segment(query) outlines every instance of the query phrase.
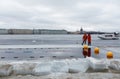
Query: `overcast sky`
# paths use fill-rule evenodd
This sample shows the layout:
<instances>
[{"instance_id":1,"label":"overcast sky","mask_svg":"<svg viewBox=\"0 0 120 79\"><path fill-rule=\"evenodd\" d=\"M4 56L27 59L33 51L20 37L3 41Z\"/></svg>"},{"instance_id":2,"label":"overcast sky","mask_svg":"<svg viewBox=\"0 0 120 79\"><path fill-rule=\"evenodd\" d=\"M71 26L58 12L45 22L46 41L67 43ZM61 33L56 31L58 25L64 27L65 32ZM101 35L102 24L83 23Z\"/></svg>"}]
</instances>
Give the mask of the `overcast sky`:
<instances>
[{"instance_id":1,"label":"overcast sky","mask_svg":"<svg viewBox=\"0 0 120 79\"><path fill-rule=\"evenodd\" d=\"M50 29L64 29L70 31L74 31L79 30L82 26L84 30L88 30L105 31L119 31L120 33L120 0L0 0L0 28L19 28L24 29L28 28L33 29L31 28Z\"/></svg>"}]
</instances>

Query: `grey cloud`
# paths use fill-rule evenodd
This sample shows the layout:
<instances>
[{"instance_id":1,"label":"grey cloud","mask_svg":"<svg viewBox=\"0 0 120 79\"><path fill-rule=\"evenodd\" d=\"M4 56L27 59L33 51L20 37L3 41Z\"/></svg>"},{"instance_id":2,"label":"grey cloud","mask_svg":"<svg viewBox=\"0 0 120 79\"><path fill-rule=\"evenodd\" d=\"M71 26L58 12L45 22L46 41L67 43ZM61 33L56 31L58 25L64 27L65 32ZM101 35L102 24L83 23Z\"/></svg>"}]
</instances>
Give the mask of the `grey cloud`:
<instances>
[{"instance_id":1,"label":"grey cloud","mask_svg":"<svg viewBox=\"0 0 120 79\"><path fill-rule=\"evenodd\" d=\"M9 28L6 26L17 28L47 28L60 29L64 29L74 31L81 28L81 26L86 29L100 30L102 29L103 31L103 27L105 27L104 31L118 31L120 23L120 10L119 12L120 4L119 6L120 2L119 0L1 0L0 7L0 26L4 28ZM115 26L117 27L114 27Z\"/></svg>"}]
</instances>

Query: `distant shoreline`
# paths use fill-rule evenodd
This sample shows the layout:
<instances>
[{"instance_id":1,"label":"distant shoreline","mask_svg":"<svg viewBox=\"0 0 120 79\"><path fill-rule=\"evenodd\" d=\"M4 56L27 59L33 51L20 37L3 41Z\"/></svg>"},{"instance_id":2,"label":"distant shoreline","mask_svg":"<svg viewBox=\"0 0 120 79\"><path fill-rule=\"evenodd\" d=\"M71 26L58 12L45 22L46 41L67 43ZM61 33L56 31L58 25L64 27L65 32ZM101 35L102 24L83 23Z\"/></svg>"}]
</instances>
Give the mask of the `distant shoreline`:
<instances>
[{"instance_id":1,"label":"distant shoreline","mask_svg":"<svg viewBox=\"0 0 120 79\"><path fill-rule=\"evenodd\" d=\"M75 31L73 32L69 31L62 29L64 30L59 30L55 29L57 30L45 29L0 29L0 35L15 35L13 34L18 35L22 34L27 35L31 35L29 34L36 35L58 35L56 34L60 35L58 34L62 35L66 35L65 34L69 35L70 34L77 35L86 33L95 34L100 34L111 33L115 33L113 32L107 32L93 31L87 31L81 30L83 31L79 30L81 31Z\"/></svg>"}]
</instances>

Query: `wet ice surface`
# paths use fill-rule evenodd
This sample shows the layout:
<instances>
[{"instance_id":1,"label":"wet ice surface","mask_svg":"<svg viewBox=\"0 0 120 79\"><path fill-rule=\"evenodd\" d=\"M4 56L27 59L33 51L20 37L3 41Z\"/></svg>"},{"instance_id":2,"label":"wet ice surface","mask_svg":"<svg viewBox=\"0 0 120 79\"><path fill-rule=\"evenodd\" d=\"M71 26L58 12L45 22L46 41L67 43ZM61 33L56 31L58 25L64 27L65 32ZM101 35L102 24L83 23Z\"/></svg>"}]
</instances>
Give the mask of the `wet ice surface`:
<instances>
[{"instance_id":1,"label":"wet ice surface","mask_svg":"<svg viewBox=\"0 0 120 79\"><path fill-rule=\"evenodd\" d=\"M15 60L24 60L28 59L29 60L45 58L50 58L59 59L74 58L82 58L84 57L82 53L82 50L84 49L80 48L21 48L23 49L16 48L18 49L2 49L0 50L0 54L1 60L10 60L8 59ZM106 54L108 51L112 51L114 53L114 57L115 59L119 59L120 58L119 51L119 47L117 52L116 48L102 48L100 49L100 53L99 55L95 55L94 52L94 47L91 47L91 53L92 51L91 56L93 57L101 59L102 58L106 58Z\"/></svg>"},{"instance_id":2,"label":"wet ice surface","mask_svg":"<svg viewBox=\"0 0 120 79\"><path fill-rule=\"evenodd\" d=\"M15 57L19 57L17 58L16 59L22 59L22 60L25 59L38 59L50 57L51 58L68 58L72 57L70 58L74 57L79 58L77 57L82 57L82 55L79 51L81 50L79 49L73 49L75 50L71 49L67 48L68 49L61 48L63 49L55 48L57 49L53 48L51 48L47 49L49 48L46 48L42 49L44 48L38 49L40 48L36 49L32 48L34 49L1 49L0 57L1 56L6 58L3 58L3 59L7 58L5 59L15 59L14 56Z\"/></svg>"},{"instance_id":3,"label":"wet ice surface","mask_svg":"<svg viewBox=\"0 0 120 79\"><path fill-rule=\"evenodd\" d=\"M0 44L2 45L42 45L47 45L50 47L48 48L33 48L35 47L31 48L19 48L9 49L11 48L5 49L0 49L0 55L2 59L33 59L37 59L46 57L63 58L83 58L82 51L82 47L78 48L74 48L75 45L81 45L82 41L82 35L0 35ZM114 56L116 58L120 58L120 55L117 54L119 54L120 40L101 40L97 38L97 35L92 35L92 47L93 45L92 52L92 56L96 58L106 58L106 52L109 51L113 51L115 53ZM73 45L73 48L54 48L52 47L51 49L50 45L60 45L64 47L64 45ZM96 56L93 52L95 46L99 46L101 48L100 51L100 55ZM22 46L25 47L27 46Z\"/></svg>"}]
</instances>

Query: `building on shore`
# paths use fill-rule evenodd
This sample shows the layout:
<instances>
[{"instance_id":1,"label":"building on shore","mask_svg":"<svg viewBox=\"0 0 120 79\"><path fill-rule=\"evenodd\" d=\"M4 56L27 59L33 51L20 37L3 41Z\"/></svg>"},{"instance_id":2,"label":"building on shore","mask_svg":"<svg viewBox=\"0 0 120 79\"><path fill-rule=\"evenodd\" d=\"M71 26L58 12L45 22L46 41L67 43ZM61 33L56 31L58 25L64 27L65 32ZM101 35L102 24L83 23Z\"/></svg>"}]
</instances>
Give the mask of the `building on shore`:
<instances>
[{"instance_id":1,"label":"building on shore","mask_svg":"<svg viewBox=\"0 0 120 79\"><path fill-rule=\"evenodd\" d=\"M65 30L55 30L43 29L34 29L33 32L33 34L67 34L67 31Z\"/></svg>"},{"instance_id":2,"label":"building on shore","mask_svg":"<svg viewBox=\"0 0 120 79\"><path fill-rule=\"evenodd\" d=\"M8 34L33 34L33 30L29 29L8 29Z\"/></svg>"},{"instance_id":3,"label":"building on shore","mask_svg":"<svg viewBox=\"0 0 120 79\"><path fill-rule=\"evenodd\" d=\"M81 27L79 34L83 34L87 32Z\"/></svg>"},{"instance_id":4,"label":"building on shore","mask_svg":"<svg viewBox=\"0 0 120 79\"><path fill-rule=\"evenodd\" d=\"M0 34L8 34L8 30L6 29L0 29Z\"/></svg>"},{"instance_id":5,"label":"building on shore","mask_svg":"<svg viewBox=\"0 0 120 79\"><path fill-rule=\"evenodd\" d=\"M0 29L0 34L82 34L86 33L95 34L104 34L109 32L105 32L93 31L84 31L82 27L81 28L81 29L77 31L73 32L70 32L69 30L69 32L65 30L57 30L43 29ZM112 31L111 33L113 33ZM119 35L120 37L120 34Z\"/></svg>"},{"instance_id":6,"label":"building on shore","mask_svg":"<svg viewBox=\"0 0 120 79\"><path fill-rule=\"evenodd\" d=\"M33 34L41 34L40 31L40 29L33 29Z\"/></svg>"}]
</instances>

